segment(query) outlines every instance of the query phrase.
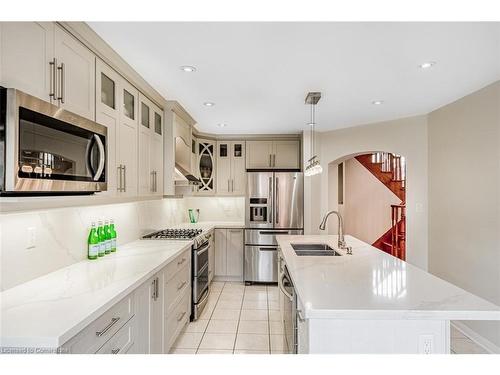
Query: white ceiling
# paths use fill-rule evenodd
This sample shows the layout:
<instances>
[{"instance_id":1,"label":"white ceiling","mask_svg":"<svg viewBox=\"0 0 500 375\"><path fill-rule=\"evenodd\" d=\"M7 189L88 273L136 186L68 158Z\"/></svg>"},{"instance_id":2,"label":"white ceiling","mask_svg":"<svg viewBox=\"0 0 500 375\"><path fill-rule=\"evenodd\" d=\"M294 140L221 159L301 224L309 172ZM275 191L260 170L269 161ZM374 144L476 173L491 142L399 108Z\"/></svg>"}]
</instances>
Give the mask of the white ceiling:
<instances>
[{"instance_id":1,"label":"white ceiling","mask_svg":"<svg viewBox=\"0 0 500 375\"><path fill-rule=\"evenodd\" d=\"M310 112L304 101L307 91L321 91L323 96L317 107L318 130L322 131L426 113L500 79L500 23L245 23L99 22L88 24L153 86L168 99L179 101L197 121L199 129L204 132L233 134L260 133L284 133L297 132L307 128ZM436 66L423 71L417 65L427 61L437 61ZM180 65L193 65L198 69L195 73L187 73L180 70ZM216 102L216 106L209 108L203 106L206 101ZM372 105L373 100L384 100L384 105ZM228 123L225 128L218 127L217 123Z\"/></svg>"}]
</instances>

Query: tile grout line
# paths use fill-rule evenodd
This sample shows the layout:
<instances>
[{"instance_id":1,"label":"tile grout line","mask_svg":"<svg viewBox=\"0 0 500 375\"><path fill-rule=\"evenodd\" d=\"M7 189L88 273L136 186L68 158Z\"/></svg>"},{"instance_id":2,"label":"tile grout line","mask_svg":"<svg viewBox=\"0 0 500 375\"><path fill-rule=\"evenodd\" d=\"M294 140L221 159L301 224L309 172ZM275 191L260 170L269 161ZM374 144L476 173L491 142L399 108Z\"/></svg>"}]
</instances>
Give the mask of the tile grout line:
<instances>
[{"instance_id":1,"label":"tile grout line","mask_svg":"<svg viewBox=\"0 0 500 375\"><path fill-rule=\"evenodd\" d=\"M224 282L224 284L218 295L217 300L208 320L207 326L206 326L204 330L200 341L196 349L195 355L196 354L198 354L198 349L199 351L202 342L207 330L210 323L212 319L213 314L218 303L221 295L226 285L226 282Z\"/></svg>"},{"instance_id":2,"label":"tile grout line","mask_svg":"<svg viewBox=\"0 0 500 375\"><path fill-rule=\"evenodd\" d=\"M267 306L268 320L268 334L269 350L269 354L272 354L271 347L271 331L270 324L271 326L270 319L270 315L269 296L269 289L267 285L266 287Z\"/></svg>"},{"instance_id":3,"label":"tile grout line","mask_svg":"<svg viewBox=\"0 0 500 375\"><path fill-rule=\"evenodd\" d=\"M235 337L233 345L233 354L235 354L235 350L237 338L238 337L239 327L241 319L242 309L245 297L246 290L246 286L243 282L243 286L244 285L242 298L240 306L240 311L238 319L238 323L237 325Z\"/></svg>"}]
</instances>

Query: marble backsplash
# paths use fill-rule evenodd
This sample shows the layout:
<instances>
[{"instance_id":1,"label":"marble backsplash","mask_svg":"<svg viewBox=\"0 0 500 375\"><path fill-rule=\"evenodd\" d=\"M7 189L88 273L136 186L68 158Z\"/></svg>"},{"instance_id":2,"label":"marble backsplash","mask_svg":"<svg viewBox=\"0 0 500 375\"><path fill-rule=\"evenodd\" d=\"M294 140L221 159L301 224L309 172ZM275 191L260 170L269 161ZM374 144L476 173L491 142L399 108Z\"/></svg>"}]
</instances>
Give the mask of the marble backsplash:
<instances>
[{"instance_id":1,"label":"marble backsplash","mask_svg":"<svg viewBox=\"0 0 500 375\"><path fill-rule=\"evenodd\" d=\"M71 207L4 214L0 215L0 290L4 290L69 265L86 259L88 229L92 222L101 219L114 219L118 235L118 245L137 240L142 234L188 221L187 208L200 208L200 221L244 221L244 197L191 197L181 199L166 199L94 206ZM36 239L35 247L30 247L30 232L35 232Z\"/></svg>"}]
</instances>

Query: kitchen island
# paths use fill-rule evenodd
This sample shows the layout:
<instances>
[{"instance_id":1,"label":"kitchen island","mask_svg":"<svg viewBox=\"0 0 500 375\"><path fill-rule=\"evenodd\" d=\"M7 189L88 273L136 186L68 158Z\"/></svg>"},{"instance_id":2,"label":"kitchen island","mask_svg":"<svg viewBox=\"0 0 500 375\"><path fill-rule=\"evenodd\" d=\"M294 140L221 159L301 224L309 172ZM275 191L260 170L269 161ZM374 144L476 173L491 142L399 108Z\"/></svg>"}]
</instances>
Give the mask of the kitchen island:
<instances>
[{"instance_id":1,"label":"kitchen island","mask_svg":"<svg viewBox=\"0 0 500 375\"><path fill-rule=\"evenodd\" d=\"M281 293L280 302L283 318L293 321L286 333L289 341L295 341L297 353L450 353L450 320L500 320L500 307L474 295L418 268L381 251L351 236L346 236L347 245L352 247L352 256L337 247L338 236L309 235L305 236L277 236L281 259L289 274L296 296L296 309L292 306L287 310L286 296ZM326 244L338 252L341 256L297 256L291 244L317 243Z\"/></svg>"}]
</instances>

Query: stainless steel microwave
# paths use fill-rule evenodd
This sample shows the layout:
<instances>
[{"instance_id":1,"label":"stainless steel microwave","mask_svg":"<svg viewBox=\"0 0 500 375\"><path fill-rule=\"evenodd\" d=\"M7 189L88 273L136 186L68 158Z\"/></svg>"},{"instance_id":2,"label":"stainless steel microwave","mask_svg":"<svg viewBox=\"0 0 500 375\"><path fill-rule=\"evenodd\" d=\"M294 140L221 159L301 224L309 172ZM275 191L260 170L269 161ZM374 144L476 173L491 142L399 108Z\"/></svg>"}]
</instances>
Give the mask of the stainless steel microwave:
<instances>
[{"instance_id":1,"label":"stainless steel microwave","mask_svg":"<svg viewBox=\"0 0 500 375\"><path fill-rule=\"evenodd\" d=\"M7 88L0 88L0 159L0 195L87 194L107 190L106 171L106 154L107 128L97 123L15 89Z\"/></svg>"}]
</instances>

